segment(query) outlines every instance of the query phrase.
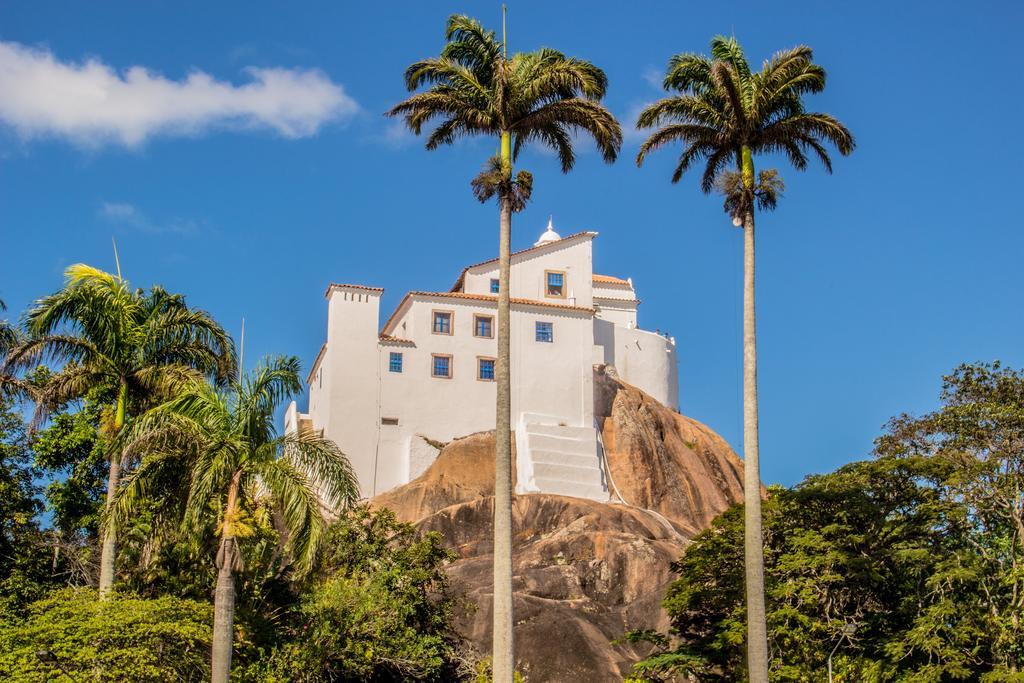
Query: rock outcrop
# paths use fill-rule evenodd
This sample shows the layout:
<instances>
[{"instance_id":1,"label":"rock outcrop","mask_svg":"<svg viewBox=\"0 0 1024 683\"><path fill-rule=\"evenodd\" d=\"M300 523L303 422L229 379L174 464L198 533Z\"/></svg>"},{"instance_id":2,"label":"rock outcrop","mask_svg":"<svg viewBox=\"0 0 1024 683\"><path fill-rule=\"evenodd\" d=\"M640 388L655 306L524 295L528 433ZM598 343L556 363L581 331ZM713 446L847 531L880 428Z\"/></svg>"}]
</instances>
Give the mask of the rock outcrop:
<instances>
[{"instance_id":1,"label":"rock outcrop","mask_svg":"<svg viewBox=\"0 0 1024 683\"><path fill-rule=\"evenodd\" d=\"M530 681L619 681L644 652L631 645L611 643L628 629L665 628L668 620L660 605L671 576L670 563L680 555L689 539L729 506L742 499L742 462L721 438L706 426L672 411L600 368L595 375L595 391L609 469L617 502L608 503L546 494L517 495L513 505L515 602L517 667ZM458 617L456 627L480 653L488 653L490 640L494 434L482 433L455 440L443 448L436 461L416 480L374 498L373 504L392 508L401 519L414 522L423 530L438 530L460 557L449 568L453 589L464 595L469 606Z\"/></svg>"}]
</instances>

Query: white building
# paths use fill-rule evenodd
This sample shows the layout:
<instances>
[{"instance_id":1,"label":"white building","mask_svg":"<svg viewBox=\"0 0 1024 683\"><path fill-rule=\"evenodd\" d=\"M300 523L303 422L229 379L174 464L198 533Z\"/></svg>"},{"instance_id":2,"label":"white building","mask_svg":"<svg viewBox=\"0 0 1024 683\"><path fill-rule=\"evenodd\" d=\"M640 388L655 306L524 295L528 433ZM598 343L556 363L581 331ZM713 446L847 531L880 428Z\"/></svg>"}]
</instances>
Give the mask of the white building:
<instances>
[{"instance_id":1,"label":"white building","mask_svg":"<svg viewBox=\"0 0 1024 683\"><path fill-rule=\"evenodd\" d=\"M435 443L495 428L495 375L498 260L494 259L466 267L448 292L409 291L381 326L381 287L333 283L327 288L328 336L310 370L309 414L299 414L293 401L286 414L286 431L309 426L335 441L354 465L363 495L368 497L407 482L421 474L437 455ZM518 493L545 492L608 499L594 416L593 365L613 364L619 376L675 410L679 406L675 340L637 327L637 299L632 281L593 273L592 244L597 232L580 232L562 238L549 226L532 248L511 254L511 331L512 417L516 432Z\"/></svg>"}]
</instances>

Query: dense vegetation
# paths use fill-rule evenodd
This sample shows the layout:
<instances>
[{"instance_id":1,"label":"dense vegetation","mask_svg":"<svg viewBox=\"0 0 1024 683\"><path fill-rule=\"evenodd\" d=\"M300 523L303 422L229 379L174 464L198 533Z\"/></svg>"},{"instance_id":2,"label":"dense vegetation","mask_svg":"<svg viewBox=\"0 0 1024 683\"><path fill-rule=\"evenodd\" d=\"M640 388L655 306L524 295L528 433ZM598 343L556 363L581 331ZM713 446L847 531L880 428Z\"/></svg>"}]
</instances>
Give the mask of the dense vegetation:
<instances>
[{"instance_id":1,"label":"dense vegetation","mask_svg":"<svg viewBox=\"0 0 1024 683\"><path fill-rule=\"evenodd\" d=\"M233 344L211 317L161 289L131 290L120 277L75 265L62 292L42 300L31 310L27 334L4 322L0 332L0 680L42 681L64 676L78 680L336 680L446 680L473 675L479 662L461 653L449 626L454 603L443 568L451 558L437 534L419 535L388 512L355 505L358 485L346 459L333 443L308 430L279 436L275 427L277 408L302 388L295 358L268 358L247 374L225 376L234 366ZM104 570L112 571L109 588L102 591ZM327 519L322 501L340 516ZM52 372L43 361L59 364Z\"/></svg>"},{"instance_id":2,"label":"dense vegetation","mask_svg":"<svg viewBox=\"0 0 1024 683\"><path fill-rule=\"evenodd\" d=\"M838 645L833 664L839 681L1024 681L1024 374L995 365L963 365L945 379L941 409L921 417L899 416L876 442L876 458L844 466L834 473L810 477L793 489L771 488L764 506L768 638L771 650L771 681L825 681L829 653ZM669 680L690 672L703 681L744 680L743 513L741 506L729 510L698 538L674 567L680 577L672 584L664 603L672 618L672 634L631 633L631 639L655 641L658 650L635 668L640 680ZM853 634L843 635L849 624L857 626Z\"/></svg>"}]
</instances>

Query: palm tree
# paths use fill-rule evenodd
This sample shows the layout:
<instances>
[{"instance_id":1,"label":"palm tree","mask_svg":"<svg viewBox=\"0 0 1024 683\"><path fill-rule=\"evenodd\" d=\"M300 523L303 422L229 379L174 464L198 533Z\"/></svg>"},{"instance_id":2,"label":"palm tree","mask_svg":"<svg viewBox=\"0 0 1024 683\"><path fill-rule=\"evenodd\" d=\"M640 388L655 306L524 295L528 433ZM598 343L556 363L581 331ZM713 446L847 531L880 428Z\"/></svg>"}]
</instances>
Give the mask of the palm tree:
<instances>
[{"instance_id":1,"label":"palm tree","mask_svg":"<svg viewBox=\"0 0 1024 683\"><path fill-rule=\"evenodd\" d=\"M742 49L735 39L719 36L711 40L711 57L693 54L679 54L670 59L663 87L678 93L653 103L641 112L637 127L657 129L642 144L636 160L640 166L647 154L676 141L684 146L671 179L674 184L694 163L705 162L701 188L707 194L718 184L726 196L726 210L744 231L744 421L746 534L745 549L748 632L748 666L752 683L767 682L768 658L764 605L762 532L761 528L754 290L754 207L772 208L781 185L774 171L763 171L755 182L754 154L782 153L798 171L806 168L809 154L817 157L830 173L832 165L825 143L831 143L843 156L852 152L855 140L845 126L829 114L805 112L803 95L820 92L825 86L825 70L813 62L812 50L804 45L777 53L763 64L760 73L752 73ZM734 163L736 176L724 175Z\"/></svg>"},{"instance_id":2,"label":"palm tree","mask_svg":"<svg viewBox=\"0 0 1024 683\"><path fill-rule=\"evenodd\" d=\"M167 398L186 382L210 374L222 382L235 372L234 346L229 336L208 313L187 307L184 298L154 286L148 293L131 289L125 280L82 263L67 268L65 288L36 302L27 317L28 339L11 353L12 361L23 366L47 360L65 365L40 388L35 419L40 422L52 408L80 398L91 392L99 392L106 402L104 433L110 443L106 506L110 506L119 485L125 457L117 451L115 438L131 415L144 409L148 403ZM115 581L116 528L108 524L103 527L99 585L100 596L107 594Z\"/></svg>"},{"instance_id":3,"label":"palm tree","mask_svg":"<svg viewBox=\"0 0 1024 683\"><path fill-rule=\"evenodd\" d=\"M19 330L5 319L0 321L0 403L15 400L34 395L33 388L30 383L17 376L11 360L10 353L24 340ZM7 310L5 302L0 299L0 313Z\"/></svg>"},{"instance_id":4,"label":"palm tree","mask_svg":"<svg viewBox=\"0 0 1024 683\"><path fill-rule=\"evenodd\" d=\"M493 656L494 680L500 683L513 680L512 591L510 321L510 259L511 213L521 210L530 197L533 176L523 170L513 177L513 162L526 144L535 143L555 151L566 174L574 165L573 133L585 132L593 138L606 163L615 161L622 139L620 125L600 101L605 95L607 80L604 72L589 62L570 57L550 48L508 56L506 44L474 19L456 14L447 20L446 44L438 57L415 62L405 72L405 84L410 93L425 88L390 109L388 116L403 116L408 127L417 135L434 119L441 120L426 139L428 151L468 136L480 135L497 138L500 150L473 182L473 192L482 203L496 196L499 206L499 287L497 308L498 344L496 370L496 472L494 514L494 608Z\"/></svg>"},{"instance_id":5,"label":"palm tree","mask_svg":"<svg viewBox=\"0 0 1024 683\"><path fill-rule=\"evenodd\" d=\"M335 511L358 500L358 481L348 461L333 442L308 429L279 436L275 428L275 414L282 403L302 391L297 357L268 359L247 376L220 390L204 382L196 382L176 397L148 411L125 432L126 451L142 458L141 466L127 478L116 499L111 515L120 524L146 503L160 496L159 487L187 467L187 494L181 523L186 534L208 528L201 522L216 509L218 541L212 664L212 682L228 682L231 666L235 596L234 573L243 567L239 545L251 532L251 520L268 496L275 503L286 531L287 546L300 573L309 569L326 530L325 511Z\"/></svg>"}]
</instances>

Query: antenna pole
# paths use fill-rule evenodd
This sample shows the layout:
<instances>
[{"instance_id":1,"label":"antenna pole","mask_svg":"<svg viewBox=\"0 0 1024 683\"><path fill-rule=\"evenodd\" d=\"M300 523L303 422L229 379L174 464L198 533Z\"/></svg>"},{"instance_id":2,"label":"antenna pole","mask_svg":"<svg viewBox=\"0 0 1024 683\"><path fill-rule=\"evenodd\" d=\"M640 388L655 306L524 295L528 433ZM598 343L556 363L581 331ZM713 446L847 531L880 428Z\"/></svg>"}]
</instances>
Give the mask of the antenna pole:
<instances>
[{"instance_id":1,"label":"antenna pole","mask_svg":"<svg viewBox=\"0 0 1024 683\"><path fill-rule=\"evenodd\" d=\"M239 380L241 380L243 371L244 361L245 327L245 318L242 316L241 329L240 354L238 370Z\"/></svg>"},{"instance_id":2,"label":"antenna pole","mask_svg":"<svg viewBox=\"0 0 1024 683\"><path fill-rule=\"evenodd\" d=\"M506 26L507 5L503 3L502 6L502 36L504 55L506 60L508 56L507 49Z\"/></svg>"},{"instance_id":3,"label":"antenna pole","mask_svg":"<svg viewBox=\"0 0 1024 683\"><path fill-rule=\"evenodd\" d=\"M111 235L112 242L116 268L118 280L122 280L121 270L116 242L115 236Z\"/></svg>"}]
</instances>

